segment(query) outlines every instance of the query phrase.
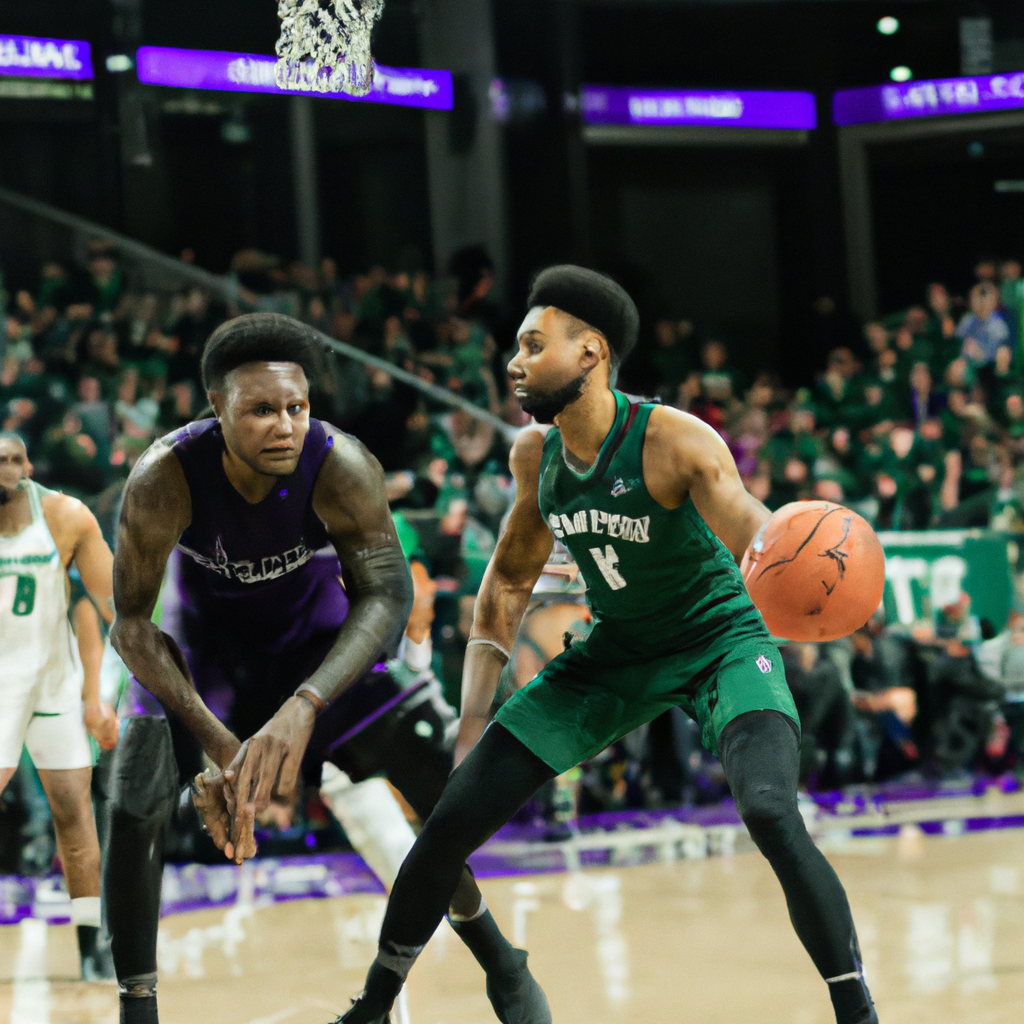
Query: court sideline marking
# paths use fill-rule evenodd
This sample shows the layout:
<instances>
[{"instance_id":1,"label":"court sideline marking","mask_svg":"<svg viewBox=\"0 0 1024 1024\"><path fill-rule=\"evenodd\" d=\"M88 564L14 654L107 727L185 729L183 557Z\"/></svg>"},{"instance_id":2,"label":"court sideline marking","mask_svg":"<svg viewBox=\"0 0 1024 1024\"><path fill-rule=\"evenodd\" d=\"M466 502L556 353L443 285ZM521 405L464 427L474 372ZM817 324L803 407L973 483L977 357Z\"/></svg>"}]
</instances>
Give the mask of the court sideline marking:
<instances>
[{"instance_id":1,"label":"court sideline marking","mask_svg":"<svg viewBox=\"0 0 1024 1024\"><path fill-rule=\"evenodd\" d=\"M46 958L48 939L48 923L44 920L26 918L19 923L20 939L14 974L13 997L9 1024L50 1024L51 994L50 982L46 976Z\"/></svg>"}]
</instances>

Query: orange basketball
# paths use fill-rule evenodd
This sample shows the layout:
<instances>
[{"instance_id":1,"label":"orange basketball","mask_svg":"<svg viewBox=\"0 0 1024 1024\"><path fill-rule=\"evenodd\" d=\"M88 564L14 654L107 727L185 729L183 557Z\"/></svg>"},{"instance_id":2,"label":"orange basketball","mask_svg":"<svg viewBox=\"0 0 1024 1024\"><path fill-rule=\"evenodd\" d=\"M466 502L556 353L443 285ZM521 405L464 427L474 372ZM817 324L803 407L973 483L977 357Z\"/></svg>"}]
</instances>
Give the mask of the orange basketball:
<instances>
[{"instance_id":1,"label":"orange basketball","mask_svg":"<svg viewBox=\"0 0 1024 1024\"><path fill-rule=\"evenodd\" d=\"M869 619L882 601L885 578L885 556L880 542L869 524L861 516L844 507L824 501L801 501L788 504L776 511L757 534L742 559L741 572L751 597L773 636L801 642L833 640L851 634Z\"/></svg>"}]
</instances>

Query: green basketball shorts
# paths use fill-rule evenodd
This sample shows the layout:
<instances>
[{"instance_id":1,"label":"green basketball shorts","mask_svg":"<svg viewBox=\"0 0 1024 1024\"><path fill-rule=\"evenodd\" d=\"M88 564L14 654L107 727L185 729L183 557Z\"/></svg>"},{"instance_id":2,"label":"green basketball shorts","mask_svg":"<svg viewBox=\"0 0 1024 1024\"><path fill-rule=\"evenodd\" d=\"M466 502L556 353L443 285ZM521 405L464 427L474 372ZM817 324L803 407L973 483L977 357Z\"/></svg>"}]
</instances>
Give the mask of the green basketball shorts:
<instances>
[{"instance_id":1,"label":"green basketball shorts","mask_svg":"<svg viewBox=\"0 0 1024 1024\"><path fill-rule=\"evenodd\" d=\"M654 657L623 659L621 650L598 634L599 626L586 642L577 643L551 661L527 686L513 695L499 710L495 719L559 774L600 752L613 741L677 705L700 725L703 745L717 755L718 740L726 724L749 711L776 710L799 724L799 717L786 680L779 649L768 639L740 639L724 652L720 643L705 651L692 651Z\"/></svg>"}]
</instances>

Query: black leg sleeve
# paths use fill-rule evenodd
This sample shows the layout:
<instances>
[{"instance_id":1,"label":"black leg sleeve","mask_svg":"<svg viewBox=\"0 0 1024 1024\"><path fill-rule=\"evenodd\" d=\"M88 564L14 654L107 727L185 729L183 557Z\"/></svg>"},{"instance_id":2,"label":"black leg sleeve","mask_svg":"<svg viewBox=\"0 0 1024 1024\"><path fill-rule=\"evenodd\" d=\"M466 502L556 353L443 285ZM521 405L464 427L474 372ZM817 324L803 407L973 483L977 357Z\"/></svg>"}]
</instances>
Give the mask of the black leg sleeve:
<instances>
[{"instance_id":1,"label":"black leg sleeve","mask_svg":"<svg viewBox=\"0 0 1024 1024\"><path fill-rule=\"evenodd\" d=\"M468 867L463 867L459 890L448 912L451 926L487 974L487 992L501 1024L551 1024L551 1014L544 993L528 970L526 952L514 948L502 933L485 905ZM395 741L387 745L385 759L387 778L394 784L423 820L427 820L441 797L451 771L453 745L445 736L455 715L442 698L438 686L436 695L423 702L402 718L396 730Z\"/></svg>"},{"instance_id":2,"label":"black leg sleeve","mask_svg":"<svg viewBox=\"0 0 1024 1024\"><path fill-rule=\"evenodd\" d=\"M797 806L799 747L795 723L774 710L742 714L724 729L719 744L724 769L739 812L755 843L771 864L783 888L793 926L823 978L831 982L830 989L839 1024L857 1024L876 1020L861 975L860 954L847 896L834 870L810 838Z\"/></svg>"},{"instance_id":3,"label":"black leg sleeve","mask_svg":"<svg viewBox=\"0 0 1024 1024\"><path fill-rule=\"evenodd\" d=\"M110 783L110 815L103 883L104 911L117 976L123 996L142 999L151 996L156 983L156 947L159 919L164 827L177 799L177 772L167 720L153 716L140 716L129 719L115 752Z\"/></svg>"},{"instance_id":4,"label":"black leg sleeve","mask_svg":"<svg viewBox=\"0 0 1024 1024\"><path fill-rule=\"evenodd\" d=\"M539 786L557 773L501 726L494 722L453 775L401 868L390 898L381 933L381 952L425 946L446 912L469 855L507 822ZM408 968L395 970L404 977Z\"/></svg>"}]
</instances>

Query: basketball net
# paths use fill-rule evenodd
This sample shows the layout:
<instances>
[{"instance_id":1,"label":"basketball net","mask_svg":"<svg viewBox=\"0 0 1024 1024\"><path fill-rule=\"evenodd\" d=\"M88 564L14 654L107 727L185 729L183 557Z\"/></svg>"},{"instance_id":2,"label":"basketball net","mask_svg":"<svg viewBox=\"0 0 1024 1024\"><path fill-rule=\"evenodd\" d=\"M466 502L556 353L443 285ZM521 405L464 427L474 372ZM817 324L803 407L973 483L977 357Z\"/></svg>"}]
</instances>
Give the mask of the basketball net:
<instances>
[{"instance_id":1,"label":"basketball net","mask_svg":"<svg viewBox=\"0 0 1024 1024\"><path fill-rule=\"evenodd\" d=\"M373 87L374 67L371 52L371 32L384 7L384 0L278 0L278 14L283 27L275 49L278 57L275 69L276 84L283 89L307 92L342 92L358 96L366 95Z\"/></svg>"}]
</instances>

